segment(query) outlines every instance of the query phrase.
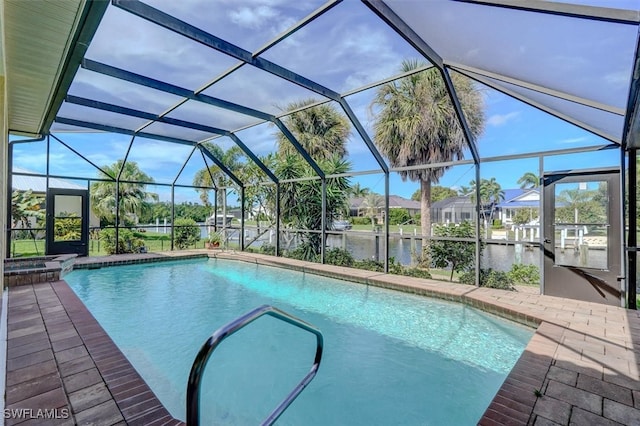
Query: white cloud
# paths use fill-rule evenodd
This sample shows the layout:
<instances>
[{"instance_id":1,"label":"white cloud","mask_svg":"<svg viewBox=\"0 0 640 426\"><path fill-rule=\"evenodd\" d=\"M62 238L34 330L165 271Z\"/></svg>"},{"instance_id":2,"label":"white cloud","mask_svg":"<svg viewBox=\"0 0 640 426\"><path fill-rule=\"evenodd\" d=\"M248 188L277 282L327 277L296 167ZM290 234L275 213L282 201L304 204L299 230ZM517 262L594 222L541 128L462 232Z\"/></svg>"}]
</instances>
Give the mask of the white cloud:
<instances>
[{"instance_id":1,"label":"white cloud","mask_svg":"<svg viewBox=\"0 0 640 426\"><path fill-rule=\"evenodd\" d=\"M262 5L254 8L244 7L229 12L229 19L236 24L243 27L253 29L259 29L268 21L278 15L276 10L268 6Z\"/></svg>"},{"instance_id":2,"label":"white cloud","mask_svg":"<svg viewBox=\"0 0 640 426\"><path fill-rule=\"evenodd\" d=\"M563 139L558 142L561 144L576 144L588 140L588 137L584 136L580 137L570 138Z\"/></svg>"},{"instance_id":3,"label":"white cloud","mask_svg":"<svg viewBox=\"0 0 640 426\"><path fill-rule=\"evenodd\" d=\"M515 111L505 114L495 114L489 117L487 121L487 125L492 126L502 126L513 119L514 119L520 115L520 111Z\"/></svg>"},{"instance_id":4,"label":"white cloud","mask_svg":"<svg viewBox=\"0 0 640 426\"><path fill-rule=\"evenodd\" d=\"M630 82L631 77L627 71L619 71L613 72L604 75L604 81L609 85L617 87L626 87Z\"/></svg>"}]
</instances>

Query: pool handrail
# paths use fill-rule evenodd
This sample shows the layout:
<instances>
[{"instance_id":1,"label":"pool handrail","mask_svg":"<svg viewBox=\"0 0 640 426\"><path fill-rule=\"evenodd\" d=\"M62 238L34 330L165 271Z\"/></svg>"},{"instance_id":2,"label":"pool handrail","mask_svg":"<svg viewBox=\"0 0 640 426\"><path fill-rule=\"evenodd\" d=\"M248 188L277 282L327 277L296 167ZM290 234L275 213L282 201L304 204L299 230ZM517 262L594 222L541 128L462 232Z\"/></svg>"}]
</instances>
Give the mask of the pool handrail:
<instances>
[{"instance_id":1,"label":"pool handrail","mask_svg":"<svg viewBox=\"0 0 640 426\"><path fill-rule=\"evenodd\" d=\"M317 346L313 364L310 370L295 387L264 420L261 425L272 425L314 378L319 368L323 350L323 336L319 329L308 323L275 307L268 305L262 305L241 316L216 330L207 340L201 348L195 359L190 372L187 389L186 416L186 426L199 426L201 380L204 370L211 355L223 340L262 316L267 315L274 317L302 329L313 333L316 337Z\"/></svg>"}]
</instances>

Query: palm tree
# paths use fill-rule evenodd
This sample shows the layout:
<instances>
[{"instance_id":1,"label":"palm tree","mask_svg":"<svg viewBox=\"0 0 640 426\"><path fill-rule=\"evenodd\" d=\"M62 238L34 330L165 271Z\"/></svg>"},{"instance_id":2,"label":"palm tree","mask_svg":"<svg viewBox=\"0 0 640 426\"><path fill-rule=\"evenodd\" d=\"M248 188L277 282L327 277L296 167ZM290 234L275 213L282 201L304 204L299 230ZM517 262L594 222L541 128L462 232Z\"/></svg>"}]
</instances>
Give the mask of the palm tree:
<instances>
[{"instance_id":1,"label":"palm tree","mask_svg":"<svg viewBox=\"0 0 640 426\"><path fill-rule=\"evenodd\" d=\"M458 190L458 194L461 196L468 196L473 194L474 193L474 189L473 187L461 186Z\"/></svg>"},{"instance_id":2,"label":"palm tree","mask_svg":"<svg viewBox=\"0 0 640 426\"><path fill-rule=\"evenodd\" d=\"M371 218L372 228L375 224L374 221L384 203L384 199L381 195L374 193L370 193L365 196L362 203L362 207L364 211L364 216Z\"/></svg>"},{"instance_id":3,"label":"palm tree","mask_svg":"<svg viewBox=\"0 0 640 426\"><path fill-rule=\"evenodd\" d=\"M206 207L210 207L211 203L209 199L209 188L214 187L225 187L231 185L231 181L217 165L213 164L207 168L203 168L197 171L193 180L193 185L201 188L196 188L201 200ZM244 154L238 146L233 146L225 151L217 145L210 142L205 142L204 146L232 172L239 170L242 166L241 158ZM218 201L222 206L226 205L226 190L218 191Z\"/></svg>"},{"instance_id":4,"label":"palm tree","mask_svg":"<svg viewBox=\"0 0 640 426\"><path fill-rule=\"evenodd\" d=\"M456 159L462 159L464 151L467 147L465 137L445 85L438 70L432 68L384 85L379 88L371 105L372 110L379 109L374 125L375 143L393 167L399 167L452 161ZM482 133L485 121L482 95L470 80L455 73L452 78L472 136L476 138ZM431 221L431 184L439 182L447 167L440 167L420 170L400 171L403 180L420 181L421 195L421 226L423 235L430 235ZM424 65L418 61L403 61L402 72L409 72Z\"/></svg>"},{"instance_id":5,"label":"palm tree","mask_svg":"<svg viewBox=\"0 0 640 426\"><path fill-rule=\"evenodd\" d=\"M321 229L322 219L322 193L320 180L315 179L296 182L289 181L281 183L281 220L286 224L296 229L307 230L316 230ZM347 195L349 188L349 180L345 177L326 178L326 226L330 225L332 221L348 211ZM277 164L276 173L283 180L311 177L316 175L315 171L298 156L289 155ZM299 235L302 241L295 250L295 256L305 260L314 261L320 252L322 243L321 234L314 232L303 232ZM344 174L350 170L352 164L337 155L328 159L324 159L319 162L320 167L329 174Z\"/></svg>"},{"instance_id":6,"label":"palm tree","mask_svg":"<svg viewBox=\"0 0 640 426\"><path fill-rule=\"evenodd\" d=\"M356 183L350 187L349 192L350 196L354 198L362 198L366 196L370 193L370 189L368 188L362 188L359 183Z\"/></svg>"},{"instance_id":7,"label":"palm tree","mask_svg":"<svg viewBox=\"0 0 640 426\"><path fill-rule=\"evenodd\" d=\"M332 158L336 155L342 159L346 154L346 141L351 131L350 121L335 109L330 103L300 110L284 117L283 122L303 147L315 161ZM295 150L287 138L279 131L277 135L278 143L278 152L281 157L294 154ZM292 102L283 110L287 111L294 111L316 102L313 98L299 102Z\"/></svg>"},{"instance_id":8,"label":"palm tree","mask_svg":"<svg viewBox=\"0 0 640 426\"><path fill-rule=\"evenodd\" d=\"M351 170L351 164L345 160L347 139L351 131L350 122L332 106L327 104L298 110L316 101L307 100L288 104L286 111L296 111L284 117L283 122L302 146L326 174L342 174ZM316 230L321 229L322 217L322 189L320 180L305 180L298 182L286 182L281 185L281 219L283 223L299 229ZM278 151L276 158L276 174L282 180L312 177L318 174L305 162L282 133L277 133ZM348 209L348 197L350 186L348 179L344 177L326 179L326 203L325 222L328 226ZM321 249L323 243L318 233L305 232L300 235L302 242L296 250L301 259L315 260Z\"/></svg>"},{"instance_id":9,"label":"palm tree","mask_svg":"<svg viewBox=\"0 0 640 426\"><path fill-rule=\"evenodd\" d=\"M528 189L535 188L539 186L539 177L535 173L531 172L525 172L518 180L517 182L520 186L521 189Z\"/></svg>"},{"instance_id":10,"label":"palm tree","mask_svg":"<svg viewBox=\"0 0 640 426\"><path fill-rule=\"evenodd\" d=\"M505 194L504 190L502 190L501 185L497 182L495 177L488 179L481 179L480 184L480 201L481 211L484 219L492 219L495 206L498 202L504 200ZM470 195L473 202L475 203L476 195L476 180L471 180L470 185L472 191ZM486 217L486 209L489 208L489 218Z\"/></svg>"},{"instance_id":11,"label":"palm tree","mask_svg":"<svg viewBox=\"0 0 640 426\"><path fill-rule=\"evenodd\" d=\"M495 177L493 177L488 180L484 180L480 184L486 186L480 191L486 194L486 200L490 207L490 212L489 219L492 220L494 212L496 206L499 202L504 200L505 196L504 190L502 190L501 185L497 182Z\"/></svg>"},{"instance_id":12,"label":"palm tree","mask_svg":"<svg viewBox=\"0 0 640 426\"><path fill-rule=\"evenodd\" d=\"M120 175L118 187L118 205L119 226L125 226L125 218L128 214L139 216L149 207L149 202L158 200L157 194L146 191L146 183L154 182L153 178L140 170L136 162L130 161L125 163L122 158L111 165L102 166L103 171L99 172L100 177L111 179ZM100 218L111 222L115 221L116 209L116 183L112 181L100 181L92 183L90 198L93 211Z\"/></svg>"}]
</instances>

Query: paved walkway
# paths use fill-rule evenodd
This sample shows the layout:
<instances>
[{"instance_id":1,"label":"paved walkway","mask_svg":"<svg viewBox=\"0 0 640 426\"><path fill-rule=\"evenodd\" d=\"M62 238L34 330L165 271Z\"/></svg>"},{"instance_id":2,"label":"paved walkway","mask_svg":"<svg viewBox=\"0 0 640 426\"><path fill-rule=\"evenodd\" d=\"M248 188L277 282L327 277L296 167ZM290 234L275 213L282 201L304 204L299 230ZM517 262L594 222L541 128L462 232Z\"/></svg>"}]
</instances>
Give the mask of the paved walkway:
<instances>
[{"instance_id":1,"label":"paved walkway","mask_svg":"<svg viewBox=\"0 0 640 426\"><path fill-rule=\"evenodd\" d=\"M537 328L533 338L480 421L484 425L640 425L640 316L638 312L597 304L534 294L530 292L512 292L397 276L265 256L236 253L193 251L194 252L112 256L108 258L85 258L78 261L78 267L91 267L104 264L133 263L186 256L211 256L292 268L334 277L461 302ZM6 409L33 409L28 413L33 417L39 409L45 409L61 418L47 420L18 418L6 419L7 424L145 424L178 424L159 403L151 391L64 281L9 288Z\"/></svg>"}]
</instances>

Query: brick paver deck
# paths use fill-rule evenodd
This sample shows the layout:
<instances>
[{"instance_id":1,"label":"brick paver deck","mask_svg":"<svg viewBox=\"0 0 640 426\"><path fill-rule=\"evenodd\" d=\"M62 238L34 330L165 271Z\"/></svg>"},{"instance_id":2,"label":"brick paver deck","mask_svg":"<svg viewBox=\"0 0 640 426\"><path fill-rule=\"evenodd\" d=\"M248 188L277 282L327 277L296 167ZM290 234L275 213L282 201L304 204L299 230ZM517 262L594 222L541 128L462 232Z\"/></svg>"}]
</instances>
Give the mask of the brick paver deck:
<instances>
[{"instance_id":1,"label":"brick paver deck","mask_svg":"<svg viewBox=\"0 0 640 426\"><path fill-rule=\"evenodd\" d=\"M512 292L397 276L265 256L234 253L197 251L185 253L130 255L78 259L79 267L101 264L133 263L185 256L210 256L292 268L334 277L461 302L537 328L536 332L479 423L485 425L640 425L640 316L638 312L610 306L521 292ZM101 425L124 424L156 425L181 423L171 417L123 355L64 281L9 288L6 392L5 409L32 409L32 416L45 409L62 418L48 420L16 418L4 420L9 424L92 424Z\"/></svg>"}]
</instances>

